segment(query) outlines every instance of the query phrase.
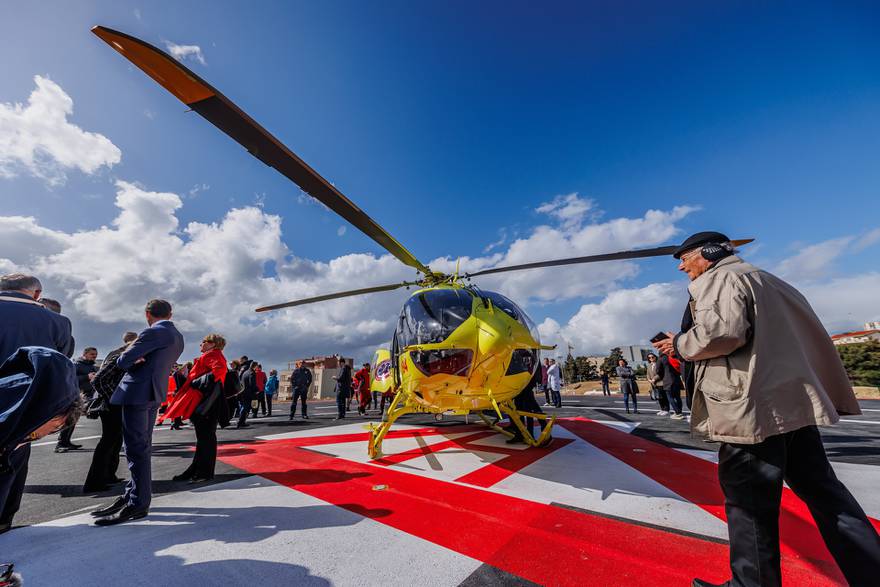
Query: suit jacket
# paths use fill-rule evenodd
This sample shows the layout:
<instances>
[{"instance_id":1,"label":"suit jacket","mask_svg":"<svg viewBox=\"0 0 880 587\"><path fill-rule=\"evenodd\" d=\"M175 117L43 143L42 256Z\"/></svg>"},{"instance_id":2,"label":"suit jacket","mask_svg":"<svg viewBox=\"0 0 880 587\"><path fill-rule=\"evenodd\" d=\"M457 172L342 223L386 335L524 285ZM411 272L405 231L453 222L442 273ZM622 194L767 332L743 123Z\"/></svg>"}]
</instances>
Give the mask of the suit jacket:
<instances>
[{"instance_id":1,"label":"suit jacket","mask_svg":"<svg viewBox=\"0 0 880 587\"><path fill-rule=\"evenodd\" d=\"M66 317L48 310L25 294L3 290L0 294L0 354L0 364L15 353L19 348L27 346L40 346L55 350L69 357L73 355L74 347L70 320Z\"/></svg>"},{"instance_id":2,"label":"suit jacket","mask_svg":"<svg viewBox=\"0 0 880 587\"><path fill-rule=\"evenodd\" d=\"M167 394L169 375L174 365L182 354L184 347L183 337L170 320L161 320L141 332L136 340L117 358L117 365L127 372L111 397L111 403L118 405L131 405L158 404L164 402ZM139 358L145 358L144 362L135 364Z\"/></svg>"}]
</instances>

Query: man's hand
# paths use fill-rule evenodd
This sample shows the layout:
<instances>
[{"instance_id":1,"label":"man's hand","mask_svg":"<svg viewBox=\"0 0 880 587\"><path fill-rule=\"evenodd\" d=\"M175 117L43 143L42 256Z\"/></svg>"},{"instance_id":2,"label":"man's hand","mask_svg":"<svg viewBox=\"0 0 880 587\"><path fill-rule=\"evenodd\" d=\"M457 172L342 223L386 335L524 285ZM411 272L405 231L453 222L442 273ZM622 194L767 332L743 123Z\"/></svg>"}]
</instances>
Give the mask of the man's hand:
<instances>
[{"instance_id":1,"label":"man's hand","mask_svg":"<svg viewBox=\"0 0 880 587\"><path fill-rule=\"evenodd\" d=\"M670 332L666 332L667 338L660 340L651 344L661 353L672 356L674 353L674 347L673 340L675 335Z\"/></svg>"},{"instance_id":2,"label":"man's hand","mask_svg":"<svg viewBox=\"0 0 880 587\"><path fill-rule=\"evenodd\" d=\"M142 357L133 362L136 365L141 363L145 363L146 359L143 357Z\"/></svg>"},{"instance_id":3,"label":"man's hand","mask_svg":"<svg viewBox=\"0 0 880 587\"><path fill-rule=\"evenodd\" d=\"M94 372L92 372L88 374L88 377L89 381L93 381L95 379L96 373Z\"/></svg>"}]
</instances>

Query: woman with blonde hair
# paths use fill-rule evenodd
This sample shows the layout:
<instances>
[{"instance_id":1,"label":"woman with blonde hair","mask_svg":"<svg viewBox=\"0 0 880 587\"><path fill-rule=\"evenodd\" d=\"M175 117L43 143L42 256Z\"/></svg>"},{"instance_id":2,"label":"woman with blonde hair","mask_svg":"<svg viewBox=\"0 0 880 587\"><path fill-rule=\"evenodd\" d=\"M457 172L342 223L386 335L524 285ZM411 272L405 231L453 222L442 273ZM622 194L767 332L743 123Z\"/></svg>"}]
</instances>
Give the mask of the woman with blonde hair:
<instances>
[{"instance_id":1,"label":"woman with blonde hair","mask_svg":"<svg viewBox=\"0 0 880 587\"><path fill-rule=\"evenodd\" d=\"M197 441L195 454L191 465L182 473L174 477L175 481L188 480L192 483L213 479L217 448L216 428L219 420L228 419L223 391L227 370L227 362L222 352L226 344L225 338L218 334L210 334L205 336L200 345L201 356L194 361L185 382L177 392L174 401L159 420L178 417L190 419L194 427Z\"/></svg>"}]
</instances>

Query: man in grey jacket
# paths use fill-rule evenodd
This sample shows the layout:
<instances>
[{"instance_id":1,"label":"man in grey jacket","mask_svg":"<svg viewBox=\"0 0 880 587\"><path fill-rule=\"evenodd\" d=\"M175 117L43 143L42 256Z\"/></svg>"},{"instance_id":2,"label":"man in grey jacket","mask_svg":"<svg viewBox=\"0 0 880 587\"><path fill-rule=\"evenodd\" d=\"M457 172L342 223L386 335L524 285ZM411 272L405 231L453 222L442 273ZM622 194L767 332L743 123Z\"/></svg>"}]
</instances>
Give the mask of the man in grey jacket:
<instances>
[{"instance_id":1,"label":"man in grey jacket","mask_svg":"<svg viewBox=\"0 0 880 587\"><path fill-rule=\"evenodd\" d=\"M781 585L779 534L779 518L783 481L806 503L827 546L851 586L874 585L880 576L880 538L860 506L839 480L828 462L817 426L837 423L840 414L861 414L846 373L829 336L805 298L788 283L737 258L729 238L720 233L703 232L690 237L673 253L691 280L689 288L693 327L654 344L658 349L694 363L695 382L691 426L694 433L720 443L718 474L724 495L730 543L731 580L724 585L764 587ZM713 585L697 578L693 583L696 587Z\"/></svg>"}]
</instances>

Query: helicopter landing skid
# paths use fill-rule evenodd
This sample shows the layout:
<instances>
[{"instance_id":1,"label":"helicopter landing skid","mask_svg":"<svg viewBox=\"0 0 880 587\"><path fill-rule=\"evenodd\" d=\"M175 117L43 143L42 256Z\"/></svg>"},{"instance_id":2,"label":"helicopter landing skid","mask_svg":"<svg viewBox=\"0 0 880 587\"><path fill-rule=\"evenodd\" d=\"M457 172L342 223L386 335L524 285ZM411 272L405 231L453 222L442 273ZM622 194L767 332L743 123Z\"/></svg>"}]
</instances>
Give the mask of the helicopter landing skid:
<instances>
[{"instance_id":1,"label":"helicopter landing skid","mask_svg":"<svg viewBox=\"0 0 880 587\"><path fill-rule=\"evenodd\" d=\"M403 395L402 393L396 394L383 419L380 425L377 428L370 424L370 435L368 447L368 455L370 459L376 459L381 458L383 454L381 449L383 440L393 424L398 418L404 415L419 411L408 405L397 408Z\"/></svg>"},{"instance_id":2,"label":"helicopter landing skid","mask_svg":"<svg viewBox=\"0 0 880 587\"><path fill-rule=\"evenodd\" d=\"M547 414L518 411L511 401L499 404L499 408L510 418L512 425L516 426L524 442L530 446L535 447L542 447L547 445L552 440L551 435L551 431L556 419L555 415L548 418ZM538 420L549 421L542 431L541 435L536 440L532 435L531 430L527 430L522 421L521 417L530 417ZM481 417L494 429L500 431L513 439L514 434L502 429L496 425L489 424L486 418L481 413Z\"/></svg>"}]
</instances>

